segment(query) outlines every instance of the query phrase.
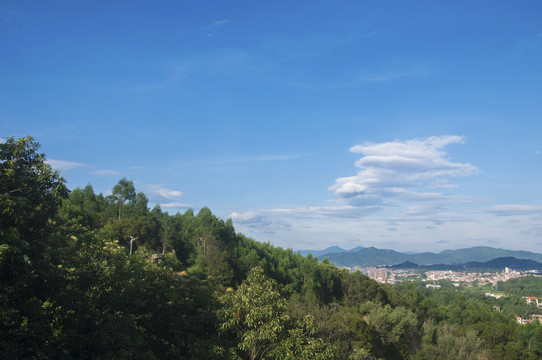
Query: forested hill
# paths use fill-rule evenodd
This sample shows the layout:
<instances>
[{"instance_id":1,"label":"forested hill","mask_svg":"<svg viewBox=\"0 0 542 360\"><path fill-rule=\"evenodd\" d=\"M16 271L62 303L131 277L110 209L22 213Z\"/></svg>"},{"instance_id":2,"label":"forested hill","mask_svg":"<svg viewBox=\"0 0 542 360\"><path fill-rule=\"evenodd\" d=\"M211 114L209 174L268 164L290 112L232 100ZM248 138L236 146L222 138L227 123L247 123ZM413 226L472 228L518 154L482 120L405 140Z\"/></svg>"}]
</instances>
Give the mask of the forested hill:
<instances>
[{"instance_id":1,"label":"forested hill","mask_svg":"<svg viewBox=\"0 0 542 360\"><path fill-rule=\"evenodd\" d=\"M486 262L497 258L512 257L519 259L532 260L538 262L542 262L542 254L525 251L516 251L482 246L455 250L448 250L437 253L428 252L412 254L403 253L387 249L378 249L373 247L354 249L357 251L343 251L334 253L321 251L317 256L321 259L327 258L333 264L340 266L361 266L384 265L393 265L407 262L411 262L420 265L445 264L463 264L471 262Z\"/></svg>"},{"instance_id":2,"label":"forested hill","mask_svg":"<svg viewBox=\"0 0 542 360\"><path fill-rule=\"evenodd\" d=\"M30 137L18 139L9 138L0 145L0 260L0 357L4 359L350 359L530 359L542 356L542 326L522 326L515 321L514 313L528 314L530 310L522 298L511 296L506 302L470 296L452 287L436 293L415 284L396 287L381 285L361 274L341 270L327 262L255 241L235 232L231 221L219 219L208 208L169 215L156 206L150 211L145 193L137 192L132 181L122 178L108 196L96 194L91 186L67 190L61 175L45 163L45 155L38 152L39 145ZM497 304L504 312L492 310Z\"/></svg>"}]
</instances>

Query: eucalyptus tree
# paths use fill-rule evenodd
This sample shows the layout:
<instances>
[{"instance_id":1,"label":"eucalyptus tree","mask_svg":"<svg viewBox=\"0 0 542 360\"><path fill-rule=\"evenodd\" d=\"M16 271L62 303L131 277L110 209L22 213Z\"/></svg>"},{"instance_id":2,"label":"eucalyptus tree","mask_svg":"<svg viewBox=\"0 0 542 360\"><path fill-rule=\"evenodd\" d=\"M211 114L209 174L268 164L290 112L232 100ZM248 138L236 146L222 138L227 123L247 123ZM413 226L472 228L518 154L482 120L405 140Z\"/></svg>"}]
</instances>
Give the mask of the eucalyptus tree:
<instances>
[{"instance_id":1,"label":"eucalyptus tree","mask_svg":"<svg viewBox=\"0 0 542 360\"><path fill-rule=\"evenodd\" d=\"M122 209L123 205L127 202L132 202L136 199L137 193L136 195L135 188L133 182L126 179L127 178L122 178L113 188L111 198L115 200L117 204L118 210L118 220L120 220L122 216Z\"/></svg>"}]
</instances>

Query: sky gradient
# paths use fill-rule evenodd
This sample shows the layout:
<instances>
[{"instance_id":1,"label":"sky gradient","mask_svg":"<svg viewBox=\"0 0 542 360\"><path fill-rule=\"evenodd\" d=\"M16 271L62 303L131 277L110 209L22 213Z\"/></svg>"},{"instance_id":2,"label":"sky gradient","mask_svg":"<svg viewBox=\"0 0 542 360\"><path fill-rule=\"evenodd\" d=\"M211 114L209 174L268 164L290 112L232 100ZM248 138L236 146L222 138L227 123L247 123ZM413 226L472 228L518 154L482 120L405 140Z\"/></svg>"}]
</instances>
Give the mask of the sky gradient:
<instances>
[{"instance_id":1,"label":"sky gradient","mask_svg":"<svg viewBox=\"0 0 542 360\"><path fill-rule=\"evenodd\" d=\"M321 249L334 244L346 248L369 246L406 251L438 251L479 245L542 252L542 1L507 2L375 1L301 1L291 2L207 1L25 2L8 0L0 2L0 138L33 135L54 167L61 170L71 189L89 184L106 195L123 176L169 213L208 206L218 217L233 219L236 230L257 240L292 249Z\"/></svg>"}]
</instances>

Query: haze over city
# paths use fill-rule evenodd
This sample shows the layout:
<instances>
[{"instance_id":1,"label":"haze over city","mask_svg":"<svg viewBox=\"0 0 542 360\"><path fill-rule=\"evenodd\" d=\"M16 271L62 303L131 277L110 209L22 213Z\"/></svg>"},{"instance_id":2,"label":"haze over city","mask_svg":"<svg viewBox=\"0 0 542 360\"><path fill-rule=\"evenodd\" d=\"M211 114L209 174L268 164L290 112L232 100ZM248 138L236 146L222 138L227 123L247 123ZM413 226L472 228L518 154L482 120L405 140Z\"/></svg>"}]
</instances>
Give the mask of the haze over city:
<instances>
[{"instance_id":1,"label":"haze over city","mask_svg":"<svg viewBox=\"0 0 542 360\"><path fill-rule=\"evenodd\" d=\"M218 217L232 219L236 230L257 240L292 249L320 249L333 245L348 249L356 246L390 248L400 251L434 251L481 246L542 252L542 66L542 3L535 1L513 2L356 1L246 2L197 1L37 2L3 1L0 5L0 138L34 136L52 166L61 171L70 189L91 184L96 192L107 193L124 176L148 196L151 207L157 204L170 213L209 207Z\"/></svg>"}]
</instances>

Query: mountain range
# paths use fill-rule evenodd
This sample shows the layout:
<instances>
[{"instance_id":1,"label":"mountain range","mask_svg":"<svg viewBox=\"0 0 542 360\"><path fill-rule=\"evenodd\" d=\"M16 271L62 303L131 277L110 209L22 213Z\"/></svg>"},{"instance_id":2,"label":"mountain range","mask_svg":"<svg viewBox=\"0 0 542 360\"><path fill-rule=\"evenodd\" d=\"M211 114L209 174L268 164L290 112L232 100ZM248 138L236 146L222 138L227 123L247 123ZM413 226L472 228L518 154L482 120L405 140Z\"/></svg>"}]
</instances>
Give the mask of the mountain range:
<instances>
[{"instance_id":1,"label":"mountain range","mask_svg":"<svg viewBox=\"0 0 542 360\"><path fill-rule=\"evenodd\" d=\"M512 257L501 257L499 258L493 259L486 262L482 262L474 261L462 264L443 264L423 265L419 265L408 261L400 264L385 266L391 270L404 269L414 269L426 271L428 270L439 271L451 270L452 271L464 271L487 270L503 270L506 266L513 270L523 271L528 270L535 270L542 271L542 263L528 259L519 259Z\"/></svg>"},{"instance_id":2,"label":"mountain range","mask_svg":"<svg viewBox=\"0 0 542 360\"><path fill-rule=\"evenodd\" d=\"M453 250L447 250L437 253L428 252L418 253L403 253L388 249L378 249L374 247L358 247L350 250L346 250L337 246L333 246L326 249L316 251L310 250L298 251L305 256L311 254L321 260L327 258L332 263L338 266L361 266L394 265L408 262L420 265L447 264L465 264L471 262L487 262L499 258L503 258L512 257L518 259L532 260L537 262L542 263L542 254L526 251L509 250L482 246L476 247Z\"/></svg>"}]
</instances>

